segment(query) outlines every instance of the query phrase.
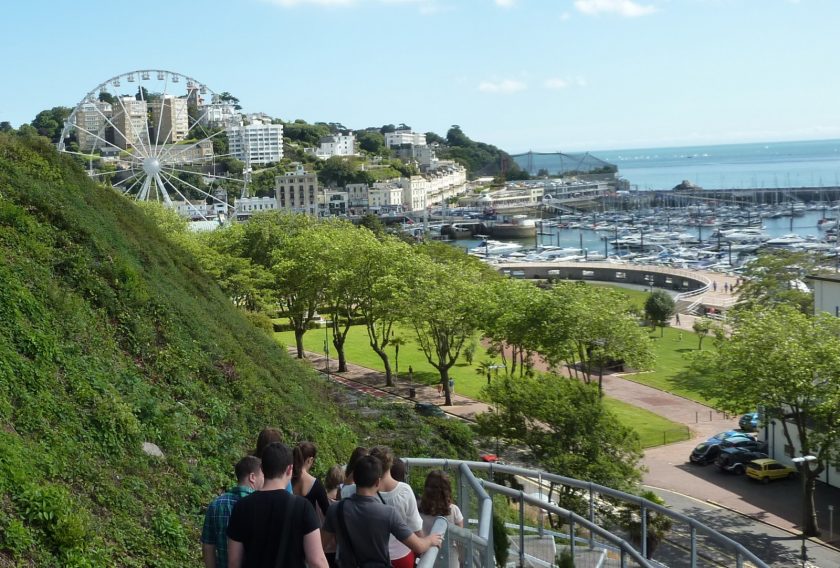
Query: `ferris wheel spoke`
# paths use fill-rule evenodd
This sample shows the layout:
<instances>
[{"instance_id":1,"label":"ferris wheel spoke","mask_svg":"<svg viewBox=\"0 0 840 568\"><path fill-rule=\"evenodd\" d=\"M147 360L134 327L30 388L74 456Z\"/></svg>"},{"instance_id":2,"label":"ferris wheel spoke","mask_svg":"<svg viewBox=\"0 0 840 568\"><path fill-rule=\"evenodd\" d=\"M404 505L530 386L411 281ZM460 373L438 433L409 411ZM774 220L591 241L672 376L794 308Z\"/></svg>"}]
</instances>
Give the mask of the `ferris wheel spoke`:
<instances>
[{"instance_id":1,"label":"ferris wheel spoke","mask_svg":"<svg viewBox=\"0 0 840 568\"><path fill-rule=\"evenodd\" d=\"M155 130L155 148L157 149L160 143L159 136L162 123L163 115L162 111L159 116L158 124ZM164 99L167 93L169 81L169 74L167 73L165 77L163 92Z\"/></svg>"},{"instance_id":2,"label":"ferris wheel spoke","mask_svg":"<svg viewBox=\"0 0 840 568\"><path fill-rule=\"evenodd\" d=\"M119 131L119 130L113 123L101 110L98 105L94 102L93 105L95 109L115 131ZM122 139L125 139L124 135Z\"/></svg>"},{"instance_id":3,"label":"ferris wheel spoke","mask_svg":"<svg viewBox=\"0 0 840 568\"><path fill-rule=\"evenodd\" d=\"M134 172L129 176L125 178L114 184L113 185L112 183L113 187L118 187L123 184L136 177L144 173L143 170L136 170L138 171L131 170Z\"/></svg>"},{"instance_id":4,"label":"ferris wheel spoke","mask_svg":"<svg viewBox=\"0 0 840 568\"><path fill-rule=\"evenodd\" d=\"M88 130L75 124L74 128L75 128L87 134L88 134L121 152L125 151L124 149L110 142ZM137 159L133 154L129 154L132 158ZM64 151L69 153L68 149Z\"/></svg>"},{"instance_id":5,"label":"ferris wheel spoke","mask_svg":"<svg viewBox=\"0 0 840 568\"><path fill-rule=\"evenodd\" d=\"M228 206L227 203L217 198L213 195L206 191L201 189L187 181L177 177L177 176L172 175L181 182L203 195L222 205Z\"/></svg>"},{"instance_id":6,"label":"ferris wheel spoke","mask_svg":"<svg viewBox=\"0 0 840 568\"><path fill-rule=\"evenodd\" d=\"M129 186L121 193L124 195L128 195L137 185L143 181L143 178L144 177L140 176ZM129 179L131 178L126 178Z\"/></svg>"},{"instance_id":7,"label":"ferris wheel spoke","mask_svg":"<svg viewBox=\"0 0 840 568\"><path fill-rule=\"evenodd\" d=\"M161 172L162 176L166 177L169 184L173 189L181 198L188 206L192 207L192 205L188 199L183 194L172 181L171 177L166 174L165 172ZM197 208L193 209L202 219L206 221L208 220L201 211Z\"/></svg>"},{"instance_id":8,"label":"ferris wheel spoke","mask_svg":"<svg viewBox=\"0 0 840 568\"><path fill-rule=\"evenodd\" d=\"M169 130L161 143L157 145L153 154L155 158L162 160L162 156L167 152L167 140L169 140L172 134L174 128L178 120L182 113L176 108L174 115L170 121ZM161 102L161 116L162 118L165 102L166 93L164 93ZM189 114L188 105L186 105L187 111L187 125L189 126ZM171 103L170 107L175 107ZM187 134L189 131L188 127Z\"/></svg>"},{"instance_id":9,"label":"ferris wheel spoke","mask_svg":"<svg viewBox=\"0 0 840 568\"><path fill-rule=\"evenodd\" d=\"M177 157L185 153L189 150L203 143L225 132L222 130L217 132L212 135L205 138L204 139L186 146L177 152L174 151L174 147L170 147L167 151L167 154L158 159L163 163L177 163ZM175 160L172 159L174 156Z\"/></svg>"},{"instance_id":10,"label":"ferris wheel spoke","mask_svg":"<svg viewBox=\"0 0 840 568\"><path fill-rule=\"evenodd\" d=\"M117 95L117 99L121 106L126 120L126 123L130 125L131 129L139 143L139 147L138 150L144 158L149 157L149 149L147 149L132 120L123 101L123 96ZM123 140L127 140L125 134L115 127L115 130L119 131L123 138ZM147 123L147 117L143 120Z\"/></svg>"},{"instance_id":11,"label":"ferris wheel spoke","mask_svg":"<svg viewBox=\"0 0 840 568\"><path fill-rule=\"evenodd\" d=\"M243 179L238 179L219 175L213 174L203 174L202 172L198 172L187 170L171 167L168 168L173 171L184 173L194 174L215 179L220 179L229 181L237 183L243 183L246 181Z\"/></svg>"},{"instance_id":12,"label":"ferris wheel spoke","mask_svg":"<svg viewBox=\"0 0 840 568\"><path fill-rule=\"evenodd\" d=\"M173 207L173 204L168 192L161 178L160 173L154 175L158 194L162 196L167 206Z\"/></svg>"},{"instance_id":13,"label":"ferris wheel spoke","mask_svg":"<svg viewBox=\"0 0 840 568\"><path fill-rule=\"evenodd\" d=\"M143 184L137 196L137 200L147 200L150 187L152 179L151 176L146 176L143 180Z\"/></svg>"},{"instance_id":14,"label":"ferris wheel spoke","mask_svg":"<svg viewBox=\"0 0 840 568\"><path fill-rule=\"evenodd\" d=\"M217 158L228 157L232 157L236 155L233 152L224 154L205 156L187 160L180 160L176 163L179 165L184 165L202 162L211 162Z\"/></svg>"}]
</instances>

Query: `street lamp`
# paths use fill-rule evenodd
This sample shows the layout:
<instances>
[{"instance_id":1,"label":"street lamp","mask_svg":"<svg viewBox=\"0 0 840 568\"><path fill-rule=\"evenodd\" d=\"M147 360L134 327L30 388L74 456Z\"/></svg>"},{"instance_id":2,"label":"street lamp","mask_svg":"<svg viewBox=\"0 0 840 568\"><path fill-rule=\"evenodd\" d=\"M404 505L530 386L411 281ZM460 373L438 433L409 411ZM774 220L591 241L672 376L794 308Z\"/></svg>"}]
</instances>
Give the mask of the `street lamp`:
<instances>
[{"instance_id":1,"label":"street lamp","mask_svg":"<svg viewBox=\"0 0 840 568\"><path fill-rule=\"evenodd\" d=\"M506 368L506 366L502 364L494 364L487 367L488 371L487 378L488 386L490 383L490 375L489 371L491 370L495 370L495 376L497 379L498 375L498 369L502 368Z\"/></svg>"},{"instance_id":2,"label":"street lamp","mask_svg":"<svg viewBox=\"0 0 840 568\"><path fill-rule=\"evenodd\" d=\"M809 531L808 528L812 521L815 528L817 523L813 519L809 519L808 504L809 495L808 494L808 474L809 468L808 463L817 461L817 457L813 455L806 455L799 457L794 457L792 460L796 466L802 478L803 496L802 512L803 516L802 525L802 532L801 559L803 568L806 564L807 558L806 539ZM816 512L812 505L811 510L811 514L815 516Z\"/></svg>"}]
</instances>

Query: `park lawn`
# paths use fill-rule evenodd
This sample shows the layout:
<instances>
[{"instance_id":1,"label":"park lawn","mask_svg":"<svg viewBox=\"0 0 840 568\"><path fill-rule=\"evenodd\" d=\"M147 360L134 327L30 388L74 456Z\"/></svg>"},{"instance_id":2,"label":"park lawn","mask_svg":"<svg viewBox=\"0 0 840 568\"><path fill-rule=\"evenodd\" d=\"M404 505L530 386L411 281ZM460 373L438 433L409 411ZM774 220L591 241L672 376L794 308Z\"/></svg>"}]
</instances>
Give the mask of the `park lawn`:
<instances>
[{"instance_id":1,"label":"park lawn","mask_svg":"<svg viewBox=\"0 0 840 568\"><path fill-rule=\"evenodd\" d=\"M650 293L646 291L627 288L607 283L599 282L586 281L586 285L610 288L624 294L629 300L632 306L636 308L641 312L644 312L644 305Z\"/></svg>"},{"instance_id":2,"label":"park lawn","mask_svg":"<svg viewBox=\"0 0 840 568\"><path fill-rule=\"evenodd\" d=\"M709 383L710 378L692 371L689 367L689 355L698 352L698 338L695 333L668 327L664 331L664 336L660 337L659 327L650 333L656 359L654 369L650 371L624 375L624 378L644 384L660 390L678 395L712 407L714 403L702 393L704 389ZM715 351L713 339L710 335L703 342L703 351Z\"/></svg>"},{"instance_id":3,"label":"park lawn","mask_svg":"<svg viewBox=\"0 0 840 568\"><path fill-rule=\"evenodd\" d=\"M676 423L651 412L622 401L605 396L603 400L605 406L616 415L621 423L635 430L638 434L643 448L647 448L689 439L689 428L685 425Z\"/></svg>"},{"instance_id":4,"label":"park lawn","mask_svg":"<svg viewBox=\"0 0 840 568\"><path fill-rule=\"evenodd\" d=\"M686 438L686 427L668 420L648 411L606 396L605 402L610 410L617 414L622 423L638 431L643 448L662 444L664 439L668 443ZM400 327L396 335L407 339L406 345L400 347L399 368L399 381L406 381L408 367L412 366L415 383L430 385L438 382L439 376L436 370L430 365L414 340L412 330L406 327ZM486 375L478 373L478 363L483 360L489 360L479 345L472 365L468 364L462 356L450 371L450 375L455 381L455 392L473 399L482 400L481 389L486 383ZM381 360L369 346L366 330L363 326L353 326L349 332L345 345L345 353L349 362L380 371L384 370ZM325 333L324 328L309 330L304 336L304 348L309 351L323 353ZM278 341L287 346L294 346L294 334L290 331L275 334ZM335 350L331 342L331 334L328 329L325 336L330 338L330 357L335 358ZM391 359L392 370L394 366L394 347L389 345L387 351ZM490 380L495 380L495 371Z\"/></svg>"}]
</instances>

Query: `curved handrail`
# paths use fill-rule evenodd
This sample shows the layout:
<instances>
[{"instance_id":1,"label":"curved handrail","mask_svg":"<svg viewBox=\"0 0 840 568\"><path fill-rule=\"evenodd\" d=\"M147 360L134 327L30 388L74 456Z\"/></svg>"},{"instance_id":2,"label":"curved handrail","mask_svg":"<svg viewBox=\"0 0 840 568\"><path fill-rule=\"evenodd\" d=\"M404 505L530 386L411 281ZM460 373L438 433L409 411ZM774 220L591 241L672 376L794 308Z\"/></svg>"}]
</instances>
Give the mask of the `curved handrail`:
<instances>
[{"instance_id":1,"label":"curved handrail","mask_svg":"<svg viewBox=\"0 0 840 568\"><path fill-rule=\"evenodd\" d=\"M421 555L416 568L432 568L439 553L441 547L433 546ZM440 534L445 534L448 526L446 519L439 517L435 520L430 532L433 535Z\"/></svg>"},{"instance_id":2,"label":"curved handrail","mask_svg":"<svg viewBox=\"0 0 840 568\"><path fill-rule=\"evenodd\" d=\"M467 478L472 477L472 470L506 473L531 478L539 477L541 480L553 482L575 488L612 497L661 514L688 525L692 530L707 535L711 540L732 551L740 558L750 561L758 568L768 568L767 564L742 545L708 526L690 517L642 497L590 482L525 468L503 464L450 459L410 458L403 458L406 464L422 467L447 467L456 466L463 472L462 465L466 466ZM547 504L537 499L534 504L541 507Z\"/></svg>"}]
</instances>

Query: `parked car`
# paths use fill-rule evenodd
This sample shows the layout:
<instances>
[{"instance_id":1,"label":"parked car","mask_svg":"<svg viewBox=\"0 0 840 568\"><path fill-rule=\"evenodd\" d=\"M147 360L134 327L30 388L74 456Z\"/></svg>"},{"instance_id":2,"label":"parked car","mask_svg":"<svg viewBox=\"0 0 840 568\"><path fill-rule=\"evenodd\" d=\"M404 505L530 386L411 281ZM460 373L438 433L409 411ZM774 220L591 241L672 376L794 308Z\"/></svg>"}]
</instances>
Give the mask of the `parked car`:
<instances>
[{"instance_id":1,"label":"parked car","mask_svg":"<svg viewBox=\"0 0 840 568\"><path fill-rule=\"evenodd\" d=\"M730 431L722 432L711 437L703 443L697 445L691 453L689 457L690 462L704 465L714 462L717 457L720 453L722 443L725 442L731 446L748 445L755 442L753 438L739 431L731 430Z\"/></svg>"},{"instance_id":2,"label":"parked car","mask_svg":"<svg viewBox=\"0 0 840 568\"><path fill-rule=\"evenodd\" d=\"M746 470L746 464L753 460L769 458L769 456L764 452L735 447L721 448L718 456L715 461L716 466L722 471L727 471L739 475L744 474Z\"/></svg>"},{"instance_id":3,"label":"parked car","mask_svg":"<svg viewBox=\"0 0 840 568\"><path fill-rule=\"evenodd\" d=\"M737 448L754 451L767 452L767 446L766 442L756 440L749 436L736 436L721 441L720 444L721 449L728 448Z\"/></svg>"},{"instance_id":4,"label":"parked car","mask_svg":"<svg viewBox=\"0 0 840 568\"><path fill-rule=\"evenodd\" d=\"M446 413L438 406L432 403L424 402L417 402L415 405L415 411L419 414L423 416L436 417L446 417Z\"/></svg>"},{"instance_id":5,"label":"parked car","mask_svg":"<svg viewBox=\"0 0 840 568\"><path fill-rule=\"evenodd\" d=\"M746 464L746 473L748 477L758 480L765 484L772 480L790 478L796 476L796 470L773 459L766 458L751 461Z\"/></svg>"},{"instance_id":6,"label":"parked car","mask_svg":"<svg viewBox=\"0 0 840 568\"><path fill-rule=\"evenodd\" d=\"M759 423L759 412L753 412L743 415L739 420L739 426L741 430L748 432L753 432L757 431Z\"/></svg>"}]
</instances>

